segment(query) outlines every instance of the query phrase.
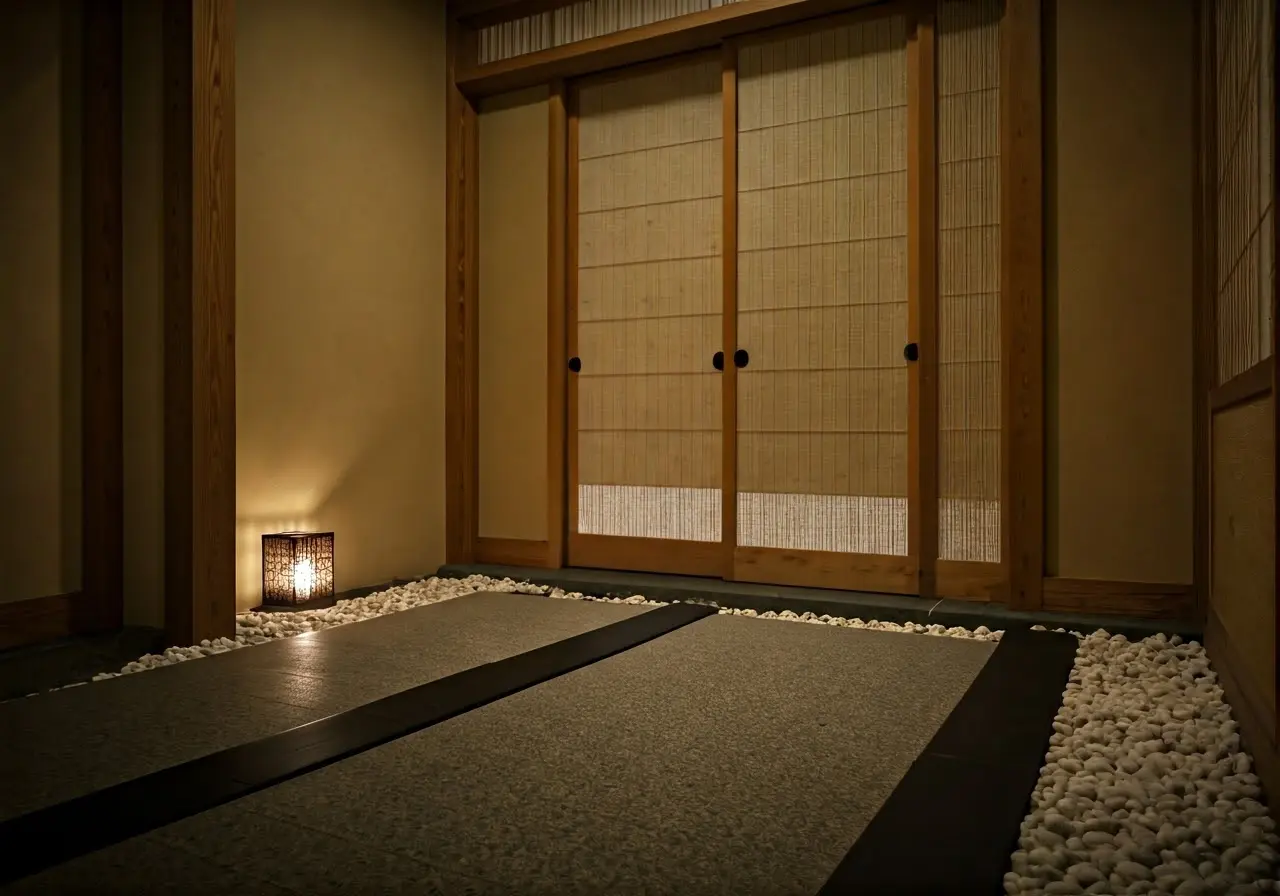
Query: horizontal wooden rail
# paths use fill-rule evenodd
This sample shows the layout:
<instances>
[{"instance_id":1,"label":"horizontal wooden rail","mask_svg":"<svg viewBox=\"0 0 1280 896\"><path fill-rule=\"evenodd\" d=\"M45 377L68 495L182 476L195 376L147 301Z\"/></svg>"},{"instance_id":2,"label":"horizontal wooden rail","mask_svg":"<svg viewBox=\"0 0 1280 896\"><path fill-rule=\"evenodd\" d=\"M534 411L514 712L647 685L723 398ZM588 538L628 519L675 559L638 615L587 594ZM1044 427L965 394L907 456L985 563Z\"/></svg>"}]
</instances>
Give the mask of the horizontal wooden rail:
<instances>
[{"instance_id":1,"label":"horizontal wooden rail","mask_svg":"<svg viewBox=\"0 0 1280 896\"><path fill-rule=\"evenodd\" d=\"M729 37L875 4L884 0L741 0L731 4L544 50L478 66L458 73L456 83L463 93L473 98L496 94L714 46Z\"/></svg>"},{"instance_id":2,"label":"horizontal wooden rail","mask_svg":"<svg viewBox=\"0 0 1280 896\"><path fill-rule=\"evenodd\" d=\"M1210 406L1215 413L1253 399L1270 393L1273 387L1274 357L1268 357L1257 364L1210 391Z\"/></svg>"}]
</instances>

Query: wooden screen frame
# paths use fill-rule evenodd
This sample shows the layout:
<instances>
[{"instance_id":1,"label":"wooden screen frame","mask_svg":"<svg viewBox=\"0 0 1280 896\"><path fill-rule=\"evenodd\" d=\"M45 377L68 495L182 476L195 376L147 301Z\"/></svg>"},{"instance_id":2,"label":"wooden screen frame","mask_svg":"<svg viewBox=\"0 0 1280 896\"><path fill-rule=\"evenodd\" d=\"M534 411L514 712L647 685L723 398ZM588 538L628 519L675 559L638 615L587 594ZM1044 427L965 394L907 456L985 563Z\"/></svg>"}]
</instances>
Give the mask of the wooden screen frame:
<instances>
[{"instance_id":1,"label":"wooden screen frame","mask_svg":"<svg viewBox=\"0 0 1280 896\"><path fill-rule=\"evenodd\" d=\"M480 536L478 508L475 523L476 529L471 559L479 563L550 569L560 568L566 563L567 509L566 479L568 474L567 457L566 285L567 195L567 142L569 138L565 82L557 80L548 85L547 274L547 395L546 536L541 540ZM477 466L476 493L478 503L479 477ZM477 400L477 450L479 404Z\"/></svg>"},{"instance_id":2,"label":"wooden screen frame","mask_svg":"<svg viewBox=\"0 0 1280 896\"><path fill-rule=\"evenodd\" d=\"M738 563L737 528L737 470L738 462L737 417L737 365L728 362L737 347L738 293L738 75L739 46L737 41L726 39L721 48L722 86L722 229L722 345L725 361L722 377L722 572L727 579L734 576Z\"/></svg>"},{"instance_id":3,"label":"wooden screen frame","mask_svg":"<svg viewBox=\"0 0 1280 896\"><path fill-rule=\"evenodd\" d=\"M1273 280L1270 300L1272 320L1271 355L1222 384L1218 380L1217 166L1217 64L1202 68L1200 54L1204 45L1216 52L1216 21L1212 13L1206 17L1203 3L1194 3L1194 113L1196 142L1194 242L1195 290L1194 460L1195 468L1195 608L1198 619L1204 622L1206 644L1223 680L1223 687L1240 718L1241 728L1266 786L1273 787L1280 781L1280 608L1276 609L1272 667L1277 692L1274 701L1266 701L1247 673L1245 663L1212 603L1213 569L1213 432L1217 415L1251 401L1271 400L1273 433L1273 527L1280 533L1280 368L1277 317L1278 306L1277 283ZM1280 599L1280 556L1277 552L1273 581L1273 600ZM1280 258L1280 229L1273 226L1274 258ZM1277 154L1273 152L1273 192L1280 172ZM1271 70L1273 103L1277 86L1275 69ZM1270 41L1274 45L1276 20L1273 14Z\"/></svg>"},{"instance_id":4,"label":"wooden screen frame","mask_svg":"<svg viewBox=\"0 0 1280 896\"><path fill-rule=\"evenodd\" d=\"M1011 609L1040 610L1044 603L1045 555L1045 443L1044 308L1043 45L1042 0L1006 0L1001 39L1001 332L1003 381L1002 398L1002 539L1001 564L1006 578L1005 597Z\"/></svg>"},{"instance_id":5,"label":"wooden screen frame","mask_svg":"<svg viewBox=\"0 0 1280 896\"><path fill-rule=\"evenodd\" d=\"M1034 610L1044 606L1044 311L1042 123L1043 61L1041 0L1005 0L1001 47L1001 139L1002 221L1015 225L1003 227L1001 251L1002 406L1001 461L1001 559L998 564L932 559L936 597L1005 602L1018 609ZM737 37L833 14L846 15L872 5L872 0L745 0L736 4L485 66L476 66L474 29L455 24L450 30L450 93L461 100L449 106L450 176L449 255L446 424L451 474L446 483L450 562L531 558L541 549L550 568L570 562L566 542L577 503L570 501L555 526L553 512L548 542L518 552L477 550L476 514L467 512L474 499L477 470L468 443L467 414L474 413L476 382L467 378L467 355L478 351L473 333L475 258L462 250L467 219L475 215L474 197L463 186L476 182L475 155L460 150L466 139L464 120L478 97L607 70L699 49L724 50ZM549 419L549 468L563 455L558 482L555 469L549 469L551 499L566 494L573 449L568 434L568 398L556 371L572 353L569 284L565 282L566 309L559 332L555 309L548 309L553 341L564 332L563 351L550 347L549 418L564 407L563 425ZM736 533L720 546L720 554L691 558L692 566L707 575L731 577ZM550 271L566 261L574 243L571 220L552 221ZM735 321L736 291L730 296L727 285L736 282L736 253L727 252L731 236L736 243L736 214L726 217L726 266L733 257L733 277L726 268L725 321ZM616 568L643 567L652 572L673 571L648 551L641 558L604 556ZM734 526L737 490L730 487L736 461L726 457L724 527ZM567 164L577 127L566 111L562 161L557 162L553 116L552 165ZM937 4L928 0L899 0L922 21L933 22ZM725 404L725 427L735 425L736 400ZM736 389L736 376L726 369L726 388ZM883 15L884 3L861 13ZM936 372L930 386L936 403ZM737 75L726 66L726 80Z\"/></svg>"},{"instance_id":6,"label":"wooden screen frame","mask_svg":"<svg viewBox=\"0 0 1280 896\"><path fill-rule=\"evenodd\" d=\"M567 531L565 537L567 562L570 566L638 571L722 578L726 573L723 550L724 526L722 522L722 542L708 542L579 533L577 490L579 462L578 417L578 391L575 377L569 377L567 385L566 441L567 473L565 484ZM583 86L601 84L720 57L716 50L702 50L576 79L566 85L566 105L568 110L566 239L565 244L566 269L565 310L567 358L578 354L578 286L579 94Z\"/></svg>"},{"instance_id":7,"label":"wooden screen frame","mask_svg":"<svg viewBox=\"0 0 1280 896\"><path fill-rule=\"evenodd\" d=\"M908 551L902 556L738 546L736 529L737 407L737 374L724 379L726 478L732 476L725 490L726 519L725 552L732 562L724 577L733 581L931 596L934 564L925 548L929 538L936 544L936 436L936 161L933 15L926 5L912 2L891 2L724 41L725 103L725 140L733 139L733 168L725 165L725 358L737 350L737 62L743 46L899 15L906 17L907 34L908 118L907 154L908 194L908 319L906 341L920 345L919 361L908 364Z\"/></svg>"}]
</instances>

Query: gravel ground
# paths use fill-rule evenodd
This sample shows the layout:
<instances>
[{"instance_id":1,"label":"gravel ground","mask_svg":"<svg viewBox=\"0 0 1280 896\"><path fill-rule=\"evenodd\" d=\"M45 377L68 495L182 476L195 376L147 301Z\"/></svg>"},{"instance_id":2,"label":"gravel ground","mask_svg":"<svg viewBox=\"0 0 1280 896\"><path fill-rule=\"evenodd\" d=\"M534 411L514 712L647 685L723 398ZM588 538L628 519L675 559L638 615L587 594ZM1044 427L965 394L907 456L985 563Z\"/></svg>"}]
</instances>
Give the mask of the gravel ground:
<instances>
[{"instance_id":1,"label":"gravel ground","mask_svg":"<svg viewBox=\"0 0 1280 896\"><path fill-rule=\"evenodd\" d=\"M1280 837L1262 799L1261 787L1202 644L1158 635L1134 642L1101 630L1088 635L1071 632L1081 641L1042 772L1003 886L1008 894L1168 894L1175 896L1233 896L1280 892L1276 865ZM665 604L638 596L610 599L478 575L460 579L429 578L317 610L285 614L248 613L237 616L236 637L144 656L119 671L95 676L94 681L130 674L417 607L480 591L541 594L551 597L654 606ZM998 641L1003 632L936 625L900 624L837 617L721 608L720 613L806 623Z\"/></svg>"},{"instance_id":2,"label":"gravel ground","mask_svg":"<svg viewBox=\"0 0 1280 896\"><path fill-rule=\"evenodd\" d=\"M1278 838L1249 755L1242 750L1238 727L1202 645L1158 635L1134 642L1100 631L1082 638L1042 771L1004 887L1008 894L1171 894L1189 896L1280 893L1276 880Z\"/></svg>"}]
</instances>

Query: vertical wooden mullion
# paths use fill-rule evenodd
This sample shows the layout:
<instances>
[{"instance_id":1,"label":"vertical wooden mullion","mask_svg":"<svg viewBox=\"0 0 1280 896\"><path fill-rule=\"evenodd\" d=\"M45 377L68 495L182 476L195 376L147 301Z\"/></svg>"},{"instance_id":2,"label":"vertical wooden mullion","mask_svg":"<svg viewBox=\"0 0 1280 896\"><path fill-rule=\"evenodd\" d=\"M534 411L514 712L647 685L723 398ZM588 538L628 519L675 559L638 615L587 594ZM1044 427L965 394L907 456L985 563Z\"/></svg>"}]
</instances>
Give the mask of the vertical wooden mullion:
<instances>
[{"instance_id":1,"label":"vertical wooden mullion","mask_svg":"<svg viewBox=\"0 0 1280 896\"><path fill-rule=\"evenodd\" d=\"M1280 356L1276 356L1280 343L1277 331L1280 327L1280 288L1274 275L1272 279L1271 309L1272 401L1273 423L1273 558L1275 562L1273 593L1273 607L1280 596L1280 552L1275 550L1275 541L1280 532ZM1275 150L1276 139L1275 112L1280 84L1276 76L1276 43L1280 26L1278 11L1273 9L1271 16L1271 33L1263 36L1265 48L1269 48L1272 55L1270 75L1272 80L1272 109L1267 113L1272 132L1271 212L1274 241L1272 263L1274 269L1280 259L1280 226L1276 226L1280 211L1275 202L1280 182L1280 154ZM1275 614L1275 638L1273 642L1273 661L1276 690L1274 742L1280 743L1280 652L1280 624L1280 607Z\"/></svg>"},{"instance_id":2,"label":"vertical wooden mullion","mask_svg":"<svg viewBox=\"0 0 1280 896\"><path fill-rule=\"evenodd\" d=\"M737 43L728 40L723 46L722 109L723 213L722 270L722 346L724 358L722 377L722 478L722 541L724 548L724 577L732 580L737 539L737 369L731 358L736 350L738 267L738 186Z\"/></svg>"},{"instance_id":3,"label":"vertical wooden mullion","mask_svg":"<svg viewBox=\"0 0 1280 896\"><path fill-rule=\"evenodd\" d=\"M446 185L446 471L446 560L451 563L473 563L478 535L478 345L477 270L478 218L478 125L475 105L457 88L456 75L465 40L461 26L450 21L447 32Z\"/></svg>"},{"instance_id":4,"label":"vertical wooden mullion","mask_svg":"<svg viewBox=\"0 0 1280 896\"><path fill-rule=\"evenodd\" d=\"M1206 621L1212 580L1211 449L1212 422L1210 396L1214 382L1216 250L1216 102L1216 68L1213 49L1216 38L1211 1L1197 0L1195 5L1194 104L1195 164L1194 170L1195 200L1193 223L1194 306L1193 435L1194 542L1193 569L1195 612L1198 622Z\"/></svg>"},{"instance_id":5,"label":"vertical wooden mullion","mask_svg":"<svg viewBox=\"0 0 1280 896\"><path fill-rule=\"evenodd\" d=\"M1001 202L1002 474L1002 555L1009 573L1009 607L1024 610L1040 609L1043 601L1045 518L1043 166L1043 91L1042 0L1007 0L1001 33L1000 94Z\"/></svg>"},{"instance_id":6,"label":"vertical wooden mullion","mask_svg":"<svg viewBox=\"0 0 1280 896\"><path fill-rule=\"evenodd\" d=\"M1205 419L1204 443L1206 474L1204 564L1206 625L1211 604L1214 577L1213 560L1213 421L1211 394L1218 381L1218 226L1218 114L1217 99L1218 81L1216 1L1207 2L1206 41L1207 65L1204 101L1204 112L1207 135L1205 142L1205 244L1204 297L1202 308L1204 332L1204 394L1199 397Z\"/></svg>"},{"instance_id":7,"label":"vertical wooden mullion","mask_svg":"<svg viewBox=\"0 0 1280 896\"><path fill-rule=\"evenodd\" d=\"M567 136L566 89L563 80L552 83L549 100L548 255L548 406L547 532L548 548L547 563L550 568L559 568L565 564L567 480L566 442L568 438L566 406L567 395L566 310L566 220Z\"/></svg>"},{"instance_id":8,"label":"vertical wooden mullion","mask_svg":"<svg viewBox=\"0 0 1280 896\"><path fill-rule=\"evenodd\" d=\"M455 52L454 63L456 72L469 72L479 65L479 30L473 26L464 26L459 29L458 36L458 42Z\"/></svg>"},{"instance_id":9,"label":"vertical wooden mullion","mask_svg":"<svg viewBox=\"0 0 1280 896\"><path fill-rule=\"evenodd\" d=\"M571 88L567 93L566 174L566 224L565 251L566 265L565 302L565 349L567 357L575 357L578 353L578 302L579 154L578 90ZM567 535L579 532L579 487L578 386L577 375L567 375L566 396L566 478L565 499L567 503Z\"/></svg>"},{"instance_id":10,"label":"vertical wooden mullion","mask_svg":"<svg viewBox=\"0 0 1280 896\"><path fill-rule=\"evenodd\" d=\"M911 31L907 46L908 80L908 241L909 275L908 340L918 345L918 361L908 365L908 516L909 522L908 553L916 566L918 594L923 597L935 596L938 547L938 383L937 292L937 218L936 61L935 16L933 5L917 4L909 24Z\"/></svg>"}]
</instances>

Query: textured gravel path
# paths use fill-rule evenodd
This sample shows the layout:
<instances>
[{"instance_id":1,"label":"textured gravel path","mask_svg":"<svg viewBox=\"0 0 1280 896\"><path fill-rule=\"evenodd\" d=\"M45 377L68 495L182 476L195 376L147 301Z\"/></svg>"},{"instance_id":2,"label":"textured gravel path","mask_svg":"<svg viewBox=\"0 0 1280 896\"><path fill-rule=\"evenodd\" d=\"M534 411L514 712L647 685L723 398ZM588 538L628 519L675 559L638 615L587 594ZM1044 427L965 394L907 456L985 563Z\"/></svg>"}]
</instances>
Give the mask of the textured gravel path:
<instances>
[{"instance_id":1,"label":"textured gravel path","mask_svg":"<svg viewBox=\"0 0 1280 896\"><path fill-rule=\"evenodd\" d=\"M1173 896L1241 896L1263 892L1279 894L1276 826L1263 803L1260 784L1202 644L1158 635L1134 642L1101 630L1088 635L1072 632L1081 641L1042 771L1003 885L1008 894L1166 894ZM139 672L442 601L481 591L540 594L551 597L654 606L665 604L640 597L604 598L479 575L460 579L430 578L339 603L332 608L294 613L248 613L237 616L236 637L144 656L120 670L95 676L94 681ZM1003 632L823 616L722 608L720 613L784 621L997 641Z\"/></svg>"}]
</instances>

